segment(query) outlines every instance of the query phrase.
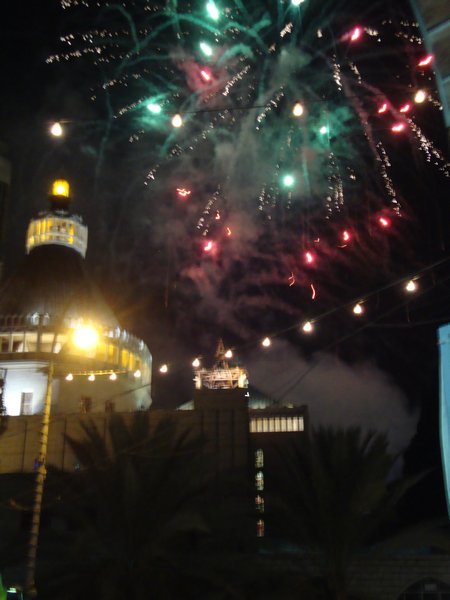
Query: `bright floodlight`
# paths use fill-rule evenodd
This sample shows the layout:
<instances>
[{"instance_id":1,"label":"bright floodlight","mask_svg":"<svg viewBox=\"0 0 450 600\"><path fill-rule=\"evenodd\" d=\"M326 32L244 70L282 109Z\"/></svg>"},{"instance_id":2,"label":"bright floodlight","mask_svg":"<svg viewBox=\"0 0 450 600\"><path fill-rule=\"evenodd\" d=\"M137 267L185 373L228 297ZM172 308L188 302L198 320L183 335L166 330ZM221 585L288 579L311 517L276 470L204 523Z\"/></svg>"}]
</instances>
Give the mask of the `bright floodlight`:
<instances>
[{"instance_id":1,"label":"bright floodlight","mask_svg":"<svg viewBox=\"0 0 450 600\"><path fill-rule=\"evenodd\" d=\"M73 341L76 347L80 349L85 351L93 349L97 345L99 336L95 328L87 325L88 326L82 326L76 329L73 334Z\"/></svg>"},{"instance_id":2,"label":"bright floodlight","mask_svg":"<svg viewBox=\"0 0 450 600\"><path fill-rule=\"evenodd\" d=\"M50 128L50 133L55 137L60 137L62 136L64 132L62 127L60 123L58 122L54 122Z\"/></svg>"},{"instance_id":3,"label":"bright floodlight","mask_svg":"<svg viewBox=\"0 0 450 600\"><path fill-rule=\"evenodd\" d=\"M173 117L171 122L173 127L178 128L182 126L183 125L183 121L181 115L179 114L175 114Z\"/></svg>"}]
</instances>

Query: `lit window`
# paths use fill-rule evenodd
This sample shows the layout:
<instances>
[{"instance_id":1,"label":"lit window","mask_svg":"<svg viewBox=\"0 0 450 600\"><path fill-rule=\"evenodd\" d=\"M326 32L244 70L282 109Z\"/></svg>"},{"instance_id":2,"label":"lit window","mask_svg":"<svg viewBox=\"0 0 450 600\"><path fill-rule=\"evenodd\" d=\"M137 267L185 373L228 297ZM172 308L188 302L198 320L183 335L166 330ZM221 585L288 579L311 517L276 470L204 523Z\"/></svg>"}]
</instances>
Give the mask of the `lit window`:
<instances>
[{"instance_id":1,"label":"lit window","mask_svg":"<svg viewBox=\"0 0 450 600\"><path fill-rule=\"evenodd\" d=\"M259 519L257 522L256 527L256 531L257 537L264 537L265 533L265 528L264 521L263 519Z\"/></svg>"},{"instance_id":2,"label":"lit window","mask_svg":"<svg viewBox=\"0 0 450 600\"><path fill-rule=\"evenodd\" d=\"M264 453L262 449L257 449L255 453L255 467L258 468L263 468L264 466Z\"/></svg>"},{"instance_id":3,"label":"lit window","mask_svg":"<svg viewBox=\"0 0 450 600\"><path fill-rule=\"evenodd\" d=\"M264 489L264 475L262 471L258 471L255 476L255 485L257 490L259 491L263 491Z\"/></svg>"},{"instance_id":4,"label":"lit window","mask_svg":"<svg viewBox=\"0 0 450 600\"><path fill-rule=\"evenodd\" d=\"M255 507L256 511L260 513L264 513L264 499L262 496L258 495L255 498Z\"/></svg>"}]
</instances>

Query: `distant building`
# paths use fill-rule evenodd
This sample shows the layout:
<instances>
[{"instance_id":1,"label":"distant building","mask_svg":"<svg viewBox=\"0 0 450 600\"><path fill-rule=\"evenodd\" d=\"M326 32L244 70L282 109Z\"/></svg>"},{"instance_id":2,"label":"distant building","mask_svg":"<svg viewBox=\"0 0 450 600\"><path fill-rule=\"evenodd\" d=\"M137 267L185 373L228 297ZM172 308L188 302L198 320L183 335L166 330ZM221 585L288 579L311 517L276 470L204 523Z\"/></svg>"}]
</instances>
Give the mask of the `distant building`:
<instances>
[{"instance_id":1,"label":"distant building","mask_svg":"<svg viewBox=\"0 0 450 600\"><path fill-rule=\"evenodd\" d=\"M88 230L81 218L69 212L70 202L68 183L64 181L55 181L50 198L50 207L29 223L26 239L26 258L21 267L0 289L0 370L3 408L8 416L40 414L49 384L48 374L50 363L54 369L51 385L52 414L88 413L111 411L131 411L148 408L150 404L151 355L143 341L124 331L88 275L84 261L87 248Z\"/></svg>"}]
</instances>

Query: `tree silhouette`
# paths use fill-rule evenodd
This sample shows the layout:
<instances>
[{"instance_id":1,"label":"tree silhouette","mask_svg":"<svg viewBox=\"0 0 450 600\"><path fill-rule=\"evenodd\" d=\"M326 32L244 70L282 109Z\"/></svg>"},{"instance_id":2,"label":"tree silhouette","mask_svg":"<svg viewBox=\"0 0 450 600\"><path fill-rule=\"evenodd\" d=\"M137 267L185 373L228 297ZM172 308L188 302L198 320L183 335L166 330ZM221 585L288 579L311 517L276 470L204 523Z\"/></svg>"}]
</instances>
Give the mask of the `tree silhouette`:
<instances>
[{"instance_id":1,"label":"tree silhouette","mask_svg":"<svg viewBox=\"0 0 450 600\"><path fill-rule=\"evenodd\" d=\"M81 466L78 472L66 476L60 475L66 486L53 510L53 520L60 530L45 533L40 543L37 584L40 592L45 598L69 599L84 597L111 599L190 597L190 586L199 576L195 569L187 568L186 554L196 545L195 539L208 533L208 526L202 515L201 506L209 475L202 460L202 441L186 432L180 434L172 420L162 420L152 430L147 413L137 413L128 427L122 416L113 415L109 421L109 437L105 440L93 422L83 425L86 440L68 439Z\"/></svg>"}]
</instances>

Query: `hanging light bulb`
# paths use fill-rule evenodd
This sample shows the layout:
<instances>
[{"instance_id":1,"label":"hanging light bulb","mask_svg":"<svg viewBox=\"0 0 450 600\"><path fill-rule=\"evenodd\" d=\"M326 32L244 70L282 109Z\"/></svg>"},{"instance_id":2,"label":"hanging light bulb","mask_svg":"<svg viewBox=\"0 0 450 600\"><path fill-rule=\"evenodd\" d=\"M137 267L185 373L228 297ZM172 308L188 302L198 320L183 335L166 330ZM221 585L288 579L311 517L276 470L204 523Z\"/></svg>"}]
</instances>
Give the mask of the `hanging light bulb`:
<instances>
[{"instance_id":1,"label":"hanging light bulb","mask_svg":"<svg viewBox=\"0 0 450 600\"><path fill-rule=\"evenodd\" d=\"M357 302L353 307L353 313L358 316L363 314L364 310L361 302Z\"/></svg>"},{"instance_id":2,"label":"hanging light bulb","mask_svg":"<svg viewBox=\"0 0 450 600\"><path fill-rule=\"evenodd\" d=\"M56 122L51 125L50 130L51 135L53 135L55 137L60 137L63 135L64 131L61 124L58 122Z\"/></svg>"},{"instance_id":3,"label":"hanging light bulb","mask_svg":"<svg viewBox=\"0 0 450 600\"><path fill-rule=\"evenodd\" d=\"M195 358L193 362L192 361L192 365L194 368L198 368L200 366L200 362L199 358Z\"/></svg>"},{"instance_id":4,"label":"hanging light bulb","mask_svg":"<svg viewBox=\"0 0 450 600\"><path fill-rule=\"evenodd\" d=\"M142 374L141 373L140 369L136 369L134 373L133 374L134 377L136 378L140 378Z\"/></svg>"},{"instance_id":5,"label":"hanging light bulb","mask_svg":"<svg viewBox=\"0 0 450 600\"><path fill-rule=\"evenodd\" d=\"M176 128L180 128L183 124L183 120L180 114L179 115L178 113L174 115L171 121L172 126Z\"/></svg>"},{"instance_id":6,"label":"hanging light bulb","mask_svg":"<svg viewBox=\"0 0 450 600\"><path fill-rule=\"evenodd\" d=\"M405 290L410 293L414 292L416 291L418 286L414 279L410 279L405 286Z\"/></svg>"},{"instance_id":7,"label":"hanging light bulb","mask_svg":"<svg viewBox=\"0 0 450 600\"><path fill-rule=\"evenodd\" d=\"M414 102L419 104L424 102L425 101L427 97L427 93L423 90L418 90L415 95L414 98Z\"/></svg>"},{"instance_id":8,"label":"hanging light bulb","mask_svg":"<svg viewBox=\"0 0 450 600\"><path fill-rule=\"evenodd\" d=\"M164 365L161 365L159 369L160 373L165 374L168 372L168 365L166 364L162 364Z\"/></svg>"},{"instance_id":9,"label":"hanging light bulb","mask_svg":"<svg viewBox=\"0 0 450 600\"><path fill-rule=\"evenodd\" d=\"M263 347L270 347L272 342L271 341L269 337L265 337L261 342Z\"/></svg>"},{"instance_id":10,"label":"hanging light bulb","mask_svg":"<svg viewBox=\"0 0 450 600\"><path fill-rule=\"evenodd\" d=\"M292 110L292 114L297 117L298 117L302 116L304 112L304 108L301 102L297 101L294 105Z\"/></svg>"},{"instance_id":11,"label":"hanging light bulb","mask_svg":"<svg viewBox=\"0 0 450 600\"><path fill-rule=\"evenodd\" d=\"M303 332L308 333L312 332L313 330L313 325L311 321L305 321L307 322L303 323L302 328Z\"/></svg>"},{"instance_id":12,"label":"hanging light bulb","mask_svg":"<svg viewBox=\"0 0 450 600\"><path fill-rule=\"evenodd\" d=\"M73 381L73 377L74 378L72 373L68 373L65 378L68 381Z\"/></svg>"},{"instance_id":13,"label":"hanging light bulb","mask_svg":"<svg viewBox=\"0 0 450 600\"><path fill-rule=\"evenodd\" d=\"M92 382L93 381L95 381L96 377L95 379L95 375L96 374L92 373L88 376L88 380Z\"/></svg>"},{"instance_id":14,"label":"hanging light bulb","mask_svg":"<svg viewBox=\"0 0 450 600\"><path fill-rule=\"evenodd\" d=\"M112 381L118 380L117 379L117 374L114 372L113 372L109 375L109 379Z\"/></svg>"},{"instance_id":15,"label":"hanging light bulb","mask_svg":"<svg viewBox=\"0 0 450 600\"><path fill-rule=\"evenodd\" d=\"M227 358L232 358L233 354L233 353L231 349L228 349L225 353L224 357L225 356Z\"/></svg>"}]
</instances>

